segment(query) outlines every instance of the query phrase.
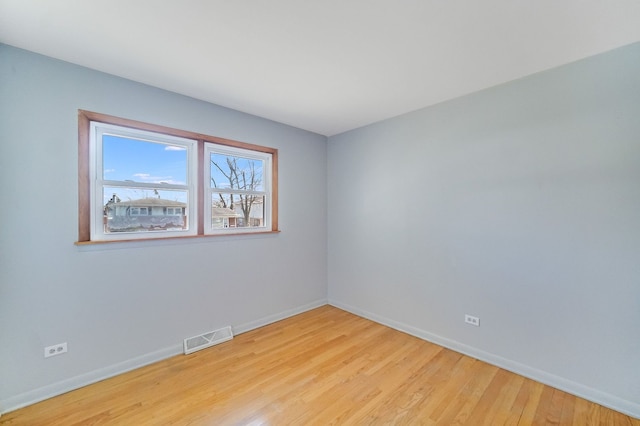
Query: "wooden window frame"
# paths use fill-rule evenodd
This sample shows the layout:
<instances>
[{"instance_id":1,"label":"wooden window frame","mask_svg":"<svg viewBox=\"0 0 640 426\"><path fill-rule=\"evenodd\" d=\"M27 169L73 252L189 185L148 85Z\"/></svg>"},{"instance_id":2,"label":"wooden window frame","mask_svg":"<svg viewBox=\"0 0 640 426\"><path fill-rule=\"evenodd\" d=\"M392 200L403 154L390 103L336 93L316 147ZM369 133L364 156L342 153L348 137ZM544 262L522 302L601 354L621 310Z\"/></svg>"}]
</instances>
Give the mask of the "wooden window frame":
<instances>
[{"instance_id":1,"label":"wooden window frame","mask_svg":"<svg viewBox=\"0 0 640 426\"><path fill-rule=\"evenodd\" d=\"M167 239L209 238L218 236L249 235L279 232L278 225L278 149L192 132L84 110L78 110L78 238L77 245L102 243L138 241L153 241ZM91 240L91 215L93 211L91 204L90 145L91 141L90 134L91 121L189 139L197 141L197 176L195 208L197 212L196 234L187 236L181 235L172 236L162 235L154 237L130 239L125 238L113 240ZM270 192L271 202L271 224L270 229L263 228L239 232L231 229L227 232L212 233L205 233L204 219L209 216L204 214L205 183L209 180L204 177L205 143L214 144L254 151L271 155L271 188Z\"/></svg>"}]
</instances>

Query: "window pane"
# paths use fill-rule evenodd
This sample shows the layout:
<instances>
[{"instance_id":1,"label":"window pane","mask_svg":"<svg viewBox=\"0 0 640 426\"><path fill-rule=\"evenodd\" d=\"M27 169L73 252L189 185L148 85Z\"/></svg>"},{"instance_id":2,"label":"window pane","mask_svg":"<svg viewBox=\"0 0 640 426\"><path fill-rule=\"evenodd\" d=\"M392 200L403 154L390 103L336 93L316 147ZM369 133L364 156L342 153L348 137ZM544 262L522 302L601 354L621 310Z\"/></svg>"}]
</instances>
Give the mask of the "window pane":
<instances>
[{"instance_id":1,"label":"window pane","mask_svg":"<svg viewBox=\"0 0 640 426\"><path fill-rule=\"evenodd\" d=\"M211 224L213 228L254 227L264 227L264 212L265 196L260 196L230 193L214 193L212 196L212 201Z\"/></svg>"},{"instance_id":2,"label":"window pane","mask_svg":"<svg viewBox=\"0 0 640 426\"><path fill-rule=\"evenodd\" d=\"M105 134L103 138L103 180L109 180L186 185L187 179L187 150L183 146L152 142Z\"/></svg>"},{"instance_id":3,"label":"window pane","mask_svg":"<svg viewBox=\"0 0 640 426\"><path fill-rule=\"evenodd\" d=\"M187 215L188 209L187 191L135 188L104 187L103 194L104 217L103 221L105 233L130 232L148 232L157 231L184 230L188 229ZM168 213L173 210L173 214Z\"/></svg>"},{"instance_id":4,"label":"window pane","mask_svg":"<svg viewBox=\"0 0 640 426\"><path fill-rule=\"evenodd\" d=\"M211 168L210 184L212 188L236 189L252 191L264 191L263 177L264 161L260 160L216 153L210 154Z\"/></svg>"}]
</instances>

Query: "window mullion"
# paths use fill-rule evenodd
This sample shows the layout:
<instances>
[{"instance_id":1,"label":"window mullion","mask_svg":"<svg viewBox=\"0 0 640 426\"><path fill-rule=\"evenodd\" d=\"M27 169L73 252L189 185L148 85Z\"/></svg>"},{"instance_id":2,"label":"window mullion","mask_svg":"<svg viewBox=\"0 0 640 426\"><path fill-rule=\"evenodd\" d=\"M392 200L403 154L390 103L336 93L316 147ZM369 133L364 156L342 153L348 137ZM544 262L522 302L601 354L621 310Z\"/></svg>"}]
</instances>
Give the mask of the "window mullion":
<instances>
[{"instance_id":1,"label":"window mullion","mask_svg":"<svg viewBox=\"0 0 640 426\"><path fill-rule=\"evenodd\" d=\"M210 188L211 192L211 193L234 194L249 195L264 196L268 195L268 192L264 191L253 191L236 189L218 188Z\"/></svg>"},{"instance_id":2,"label":"window mullion","mask_svg":"<svg viewBox=\"0 0 640 426\"><path fill-rule=\"evenodd\" d=\"M205 202L205 173L208 169L205 165L206 156L205 141L201 139L198 139L197 146L197 164L195 165L197 172L196 186L197 210L197 222L196 226L198 235L204 235L205 231L204 220L211 215L205 213L205 207L210 205L210 202Z\"/></svg>"}]
</instances>

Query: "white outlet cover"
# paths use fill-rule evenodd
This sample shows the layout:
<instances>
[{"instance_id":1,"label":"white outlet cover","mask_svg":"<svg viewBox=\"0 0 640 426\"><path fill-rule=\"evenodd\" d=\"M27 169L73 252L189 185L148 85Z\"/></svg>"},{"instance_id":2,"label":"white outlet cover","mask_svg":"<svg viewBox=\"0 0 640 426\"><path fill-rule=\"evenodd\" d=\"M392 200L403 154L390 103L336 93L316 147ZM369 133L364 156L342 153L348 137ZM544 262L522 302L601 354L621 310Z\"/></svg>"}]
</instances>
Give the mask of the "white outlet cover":
<instances>
[{"instance_id":1,"label":"white outlet cover","mask_svg":"<svg viewBox=\"0 0 640 426\"><path fill-rule=\"evenodd\" d=\"M469 315L465 315L465 323L476 326L480 327L480 319L477 317L476 317Z\"/></svg>"},{"instance_id":2,"label":"white outlet cover","mask_svg":"<svg viewBox=\"0 0 640 426\"><path fill-rule=\"evenodd\" d=\"M44 356L45 358L50 357L57 355L59 355L67 352L67 343L65 342L63 343L62 343L50 346L44 348Z\"/></svg>"}]
</instances>

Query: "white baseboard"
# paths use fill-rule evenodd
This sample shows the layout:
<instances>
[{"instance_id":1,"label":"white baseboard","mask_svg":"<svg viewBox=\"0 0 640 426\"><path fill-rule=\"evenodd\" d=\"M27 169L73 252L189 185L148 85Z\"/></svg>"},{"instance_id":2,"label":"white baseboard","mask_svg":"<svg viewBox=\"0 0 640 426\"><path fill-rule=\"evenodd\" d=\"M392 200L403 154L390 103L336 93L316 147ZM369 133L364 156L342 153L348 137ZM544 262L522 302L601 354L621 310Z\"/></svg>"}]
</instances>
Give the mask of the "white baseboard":
<instances>
[{"instance_id":1,"label":"white baseboard","mask_svg":"<svg viewBox=\"0 0 640 426\"><path fill-rule=\"evenodd\" d=\"M417 328L361 309L329 298L328 304L384 325L477 359L566 392L620 412L635 418L640 418L640 404L620 398L614 395L594 389L573 381L499 356Z\"/></svg>"},{"instance_id":2,"label":"white baseboard","mask_svg":"<svg viewBox=\"0 0 640 426\"><path fill-rule=\"evenodd\" d=\"M6 413L44 400L88 385L159 361L181 353L183 349L182 343L174 346L157 351L84 374L67 379L30 391L0 401L0 413Z\"/></svg>"},{"instance_id":3,"label":"white baseboard","mask_svg":"<svg viewBox=\"0 0 640 426\"><path fill-rule=\"evenodd\" d=\"M5 399L0 401L0 415L44 400L88 385L165 359L183 353L183 345L182 343L138 357L84 374L67 379ZM308 304L278 313L247 323L232 327L235 334L240 334L327 304L327 299L321 299Z\"/></svg>"},{"instance_id":4,"label":"white baseboard","mask_svg":"<svg viewBox=\"0 0 640 426\"><path fill-rule=\"evenodd\" d=\"M247 323L232 327L235 335L240 334L290 317L328 304L327 299L322 299L285 311L278 313Z\"/></svg>"}]
</instances>

